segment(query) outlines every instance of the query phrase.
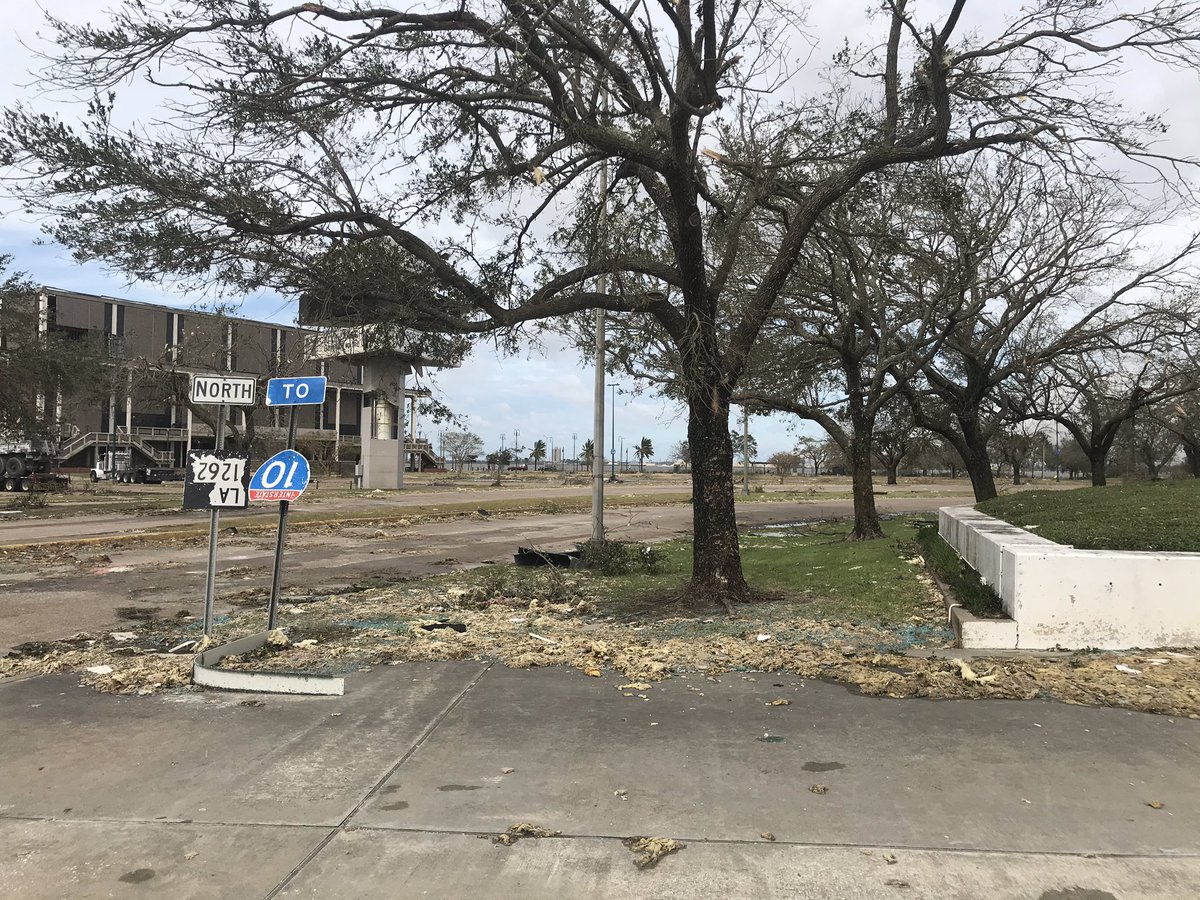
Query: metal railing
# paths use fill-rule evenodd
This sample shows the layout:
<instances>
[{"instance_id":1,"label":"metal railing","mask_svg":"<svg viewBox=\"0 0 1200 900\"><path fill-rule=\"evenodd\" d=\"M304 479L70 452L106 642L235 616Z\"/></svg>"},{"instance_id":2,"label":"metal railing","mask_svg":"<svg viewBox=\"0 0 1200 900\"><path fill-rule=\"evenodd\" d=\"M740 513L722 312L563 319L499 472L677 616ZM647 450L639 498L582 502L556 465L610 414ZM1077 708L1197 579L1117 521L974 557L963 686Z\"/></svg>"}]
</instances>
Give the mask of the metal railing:
<instances>
[{"instance_id":1,"label":"metal railing","mask_svg":"<svg viewBox=\"0 0 1200 900\"><path fill-rule=\"evenodd\" d=\"M170 466L173 461L173 455L169 450L161 451L148 443L139 431L182 432L182 439L186 439L186 429L135 429L132 434L119 428L116 432L90 432L76 437L62 446L58 455L62 461L89 447L96 446L121 448L126 447L136 448L159 466ZM172 439L162 435L152 435L166 439Z\"/></svg>"}]
</instances>

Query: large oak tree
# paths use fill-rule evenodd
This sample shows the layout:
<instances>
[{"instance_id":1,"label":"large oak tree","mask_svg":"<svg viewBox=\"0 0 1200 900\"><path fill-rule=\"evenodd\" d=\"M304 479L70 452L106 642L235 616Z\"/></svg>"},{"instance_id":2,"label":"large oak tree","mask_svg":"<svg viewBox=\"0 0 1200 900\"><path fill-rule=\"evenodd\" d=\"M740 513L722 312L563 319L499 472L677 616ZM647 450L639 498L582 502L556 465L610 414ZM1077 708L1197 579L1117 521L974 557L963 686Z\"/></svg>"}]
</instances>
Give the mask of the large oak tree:
<instances>
[{"instance_id":1,"label":"large oak tree","mask_svg":"<svg viewBox=\"0 0 1200 900\"><path fill-rule=\"evenodd\" d=\"M1177 66L1196 65L1200 4L1178 0L1031 0L1004 22L964 22L965 0L922 20L906 0L883 0L863 46L847 46L821 80L803 70L797 4L773 0L437 0L394 7L374 0L333 0L289 5L258 0L197 0L159 5L129 0L109 23L95 27L52 19L60 51L41 77L90 98L89 116L76 128L26 106L6 111L0 154L31 176L22 189L29 208L51 215L51 233L85 257L101 257L140 278L174 277L241 288L267 288L373 311L388 309L414 329L466 333L518 328L522 323L597 308L650 318L671 344L687 409L695 508L692 595L732 600L745 594L734 515L728 414L730 397L817 218L871 172L933 158L1032 143L1069 168L1092 168L1101 144L1151 165L1158 160L1147 141L1161 126L1154 116L1131 113L1101 88L1134 56ZM131 123L118 99L135 76L146 77L167 102L163 124ZM748 247L761 254L760 234L770 252L752 284L730 284ZM607 166L613 221L637 228L602 230L595 188ZM601 273L611 276L603 292L592 286Z\"/></svg>"}]
</instances>

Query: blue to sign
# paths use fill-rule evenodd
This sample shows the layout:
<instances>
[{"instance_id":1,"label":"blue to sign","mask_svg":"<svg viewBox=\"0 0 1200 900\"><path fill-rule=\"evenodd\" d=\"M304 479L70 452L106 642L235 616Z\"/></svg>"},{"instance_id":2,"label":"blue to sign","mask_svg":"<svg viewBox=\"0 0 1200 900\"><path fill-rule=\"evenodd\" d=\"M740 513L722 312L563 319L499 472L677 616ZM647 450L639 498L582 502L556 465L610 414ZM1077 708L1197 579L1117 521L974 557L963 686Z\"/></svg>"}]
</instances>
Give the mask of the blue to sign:
<instances>
[{"instance_id":1,"label":"blue to sign","mask_svg":"<svg viewBox=\"0 0 1200 900\"><path fill-rule=\"evenodd\" d=\"M323 376L306 377L272 378L267 381L266 406L310 405L321 404L325 401L327 378Z\"/></svg>"},{"instance_id":2,"label":"blue to sign","mask_svg":"<svg viewBox=\"0 0 1200 900\"><path fill-rule=\"evenodd\" d=\"M250 480L248 488L248 497L250 501L294 501L302 494L310 480L310 467L306 458L296 451L288 449L280 452L271 457L259 467Z\"/></svg>"}]
</instances>

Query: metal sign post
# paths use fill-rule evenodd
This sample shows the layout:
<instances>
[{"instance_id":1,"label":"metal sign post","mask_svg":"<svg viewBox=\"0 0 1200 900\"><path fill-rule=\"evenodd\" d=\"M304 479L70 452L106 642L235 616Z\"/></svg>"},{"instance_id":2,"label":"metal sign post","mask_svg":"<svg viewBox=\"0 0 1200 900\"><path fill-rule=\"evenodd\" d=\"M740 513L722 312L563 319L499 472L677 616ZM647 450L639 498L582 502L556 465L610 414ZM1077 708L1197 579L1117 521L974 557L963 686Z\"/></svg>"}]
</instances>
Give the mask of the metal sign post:
<instances>
[{"instance_id":1,"label":"metal sign post","mask_svg":"<svg viewBox=\"0 0 1200 900\"><path fill-rule=\"evenodd\" d=\"M211 634L214 614L215 596L215 577L220 509L213 507L210 513L210 522L203 625L203 631L206 636ZM224 451L224 433L226 421L226 406L222 403L218 408L218 420L214 445L218 453Z\"/></svg>"},{"instance_id":2,"label":"metal sign post","mask_svg":"<svg viewBox=\"0 0 1200 900\"><path fill-rule=\"evenodd\" d=\"M284 499L279 501L279 521L278 525L274 559L271 590L268 611L268 630L274 629L276 625L278 602L281 580L282 556L286 535L287 519L290 506L290 500ZM296 409L293 405L289 414L288 444L286 449L294 451L296 432Z\"/></svg>"},{"instance_id":3,"label":"metal sign post","mask_svg":"<svg viewBox=\"0 0 1200 900\"><path fill-rule=\"evenodd\" d=\"M215 454L222 454L224 449L224 436L228 405L249 406L255 403L257 379L245 377L195 374L192 381L190 399L193 404L216 404L218 417L214 443ZM220 505L210 502L210 524L203 627L205 635L211 635L215 598L215 583L216 553L219 525ZM184 509L189 508L185 501Z\"/></svg>"},{"instance_id":4,"label":"metal sign post","mask_svg":"<svg viewBox=\"0 0 1200 900\"><path fill-rule=\"evenodd\" d=\"M287 448L267 461L256 471L249 488L249 497L253 500L279 499L279 515L267 625L269 631L276 627L282 569L282 555L286 537L287 520L290 502L299 497L308 483L310 470L307 460L295 451L296 429L296 406L324 404L327 382L325 376L296 378L277 378L268 380L266 402L268 406L290 406Z\"/></svg>"}]
</instances>

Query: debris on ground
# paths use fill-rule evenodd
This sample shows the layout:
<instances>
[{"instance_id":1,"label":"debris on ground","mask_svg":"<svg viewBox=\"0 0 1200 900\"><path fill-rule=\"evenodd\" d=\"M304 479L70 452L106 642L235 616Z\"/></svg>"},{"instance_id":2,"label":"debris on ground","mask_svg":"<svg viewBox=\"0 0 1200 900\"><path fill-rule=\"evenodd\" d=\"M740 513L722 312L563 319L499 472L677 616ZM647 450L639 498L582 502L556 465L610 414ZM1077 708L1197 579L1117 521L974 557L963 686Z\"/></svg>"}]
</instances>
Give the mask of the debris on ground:
<instances>
[{"instance_id":1,"label":"debris on ground","mask_svg":"<svg viewBox=\"0 0 1200 900\"><path fill-rule=\"evenodd\" d=\"M451 576L437 582L368 584L344 593L313 596L302 607L280 609L283 645L221 661L222 668L341 674L374 665L410 661L496 660L512 668L570 667L587 674L611 670L620 676L616 689L641 697L658 681L686 673L711 678L730 672L770 672L852 685L865 695L882 697L1054 699L1069 703L1116 707L1200 719L1200 660L1194 652L1081 652L1053 657L975 658L971 663L937 654L946 641L940 599L919 623L844 622L801 617L795 605L738 607L738 616L717 620L673 606L666 613L619 620L599 600L581 598L579 585L534 576L524 587L501 580L500 586L462 588ZM94 689L122 693L142 693L189 684L191 654L265 628L265 614L258 608L230 617L219 617L211 637L201 636L197 622L160 619L139 624L133 640L116 640L110 632L21 645L0 661L0 676L75 672ZM420 627L444 619L433 610L450 610L464 629ZM114 671L103 676L85 670L110 665ZM758 641L766 626L772 639ZM554 572L535 568L523 574ZM1132 678L1121 666L1140 672Z\"/></svg>"},{"instance_id":2,"label":"debris on ground","mask_svg":"<svg viewBox=\"0 0 1200 900\"><path fill-rule=\"evenodd\" d=\"M825 784L814 783L809 788L810 792L814 794L821 795L828 793L828 788Z\"/></svg>"},{"instance_id":3,"label":"debris on ground","mask_svg":"<svg viewBox=\"0 0 1200 900\"><path fill-rule=\"evenodd\" d=\"M989 684L994 682L997 677L994 673L984 676L978 675L963 659L955 658L950 661L955 665L959 667L961 677L965 681L983 684Z\"/></svg>"},{"instance_id":4,"label":"debris on ground","mask_svg":"<svg viewBox=\"0 0 1200 900\"><path fill-rule=\"evenodd\" d=\"M1153 809L1158 810L1165 808L1165 804L1163 802L1156 800L1150 800L1146 801L1146 805Z\"/></svg>"},{"instance_id":5,"label":"debris on ground","mask_svg":"<svg viewBox=\"0 0 1200 900\"><path fill-rule=\"evenodd\" d=\"M776 841L776 837L773 833L768 831L760 832L760 837L764 840L771 842Z\"/></svg>"},{"instance_id":6,"label":"debris on ground","mask_svg":"<svg viewBox=\"0 0 1200 900\"><path fill-rule=\"evenodd\" d=\"M267 635L265 642L267 646L278 649L284 649L290 646L291 642L285 632L282 628L277 628L270 631Z\"/></svg>"},{"instance_id":7,"label":"debris on ground","mask_svg":"<svg viewBox=\"0 0 1200 900\"><path fill-rule=\"evenodd\" d=\"M515 769L511 767L505 767L501 769L501 774L510 774L514 773Z\"/></svg>"},{"instance_id":8,"label":"debris on ground","mask_svg":"<svg viewBox=\"0 0 1200 900\"><path fill-rule=\"evenodd\" d=\"M790 705L791 701L788 699L783 698L779 698L772 701L767 702L766 705L774 707Z\"/></svg>"},{"instance_id":9,"label":"debris on ground","mask_svg":"<svg viewBox=\"0 0 1200 900\"><path fill-rule=\"evenodd\" d=\"M510 846L525 837L540 838L556 837L562 833L558 831L554 831L529 823L518 823L511 826L503 832L490 838L493 843L505 846Z\"/></svg>"},{"instance_id":10,"label":"debris on ground","mask_svg":"<svg viewBox=\"0 0 1200 900\"><path fill-rule=\"evenodd\" d=\"M883 853L881 857L885 862L886 864L891 865L896 864L898 861L897 857L892 853Z\"/></svg>"},{"instance_id":11,"label":"debris on ground","mask_svg":"<svg viewBox=\"0 0 1200 900\"><path fill-rule=\"evenodd\" d=\"M634 865L640 869L646 869L653 868L662 858L685 848L686 844L670 838L654 837L632 837L623 839L622 843L635 854Z\"/></svg>"}]
</instances>

